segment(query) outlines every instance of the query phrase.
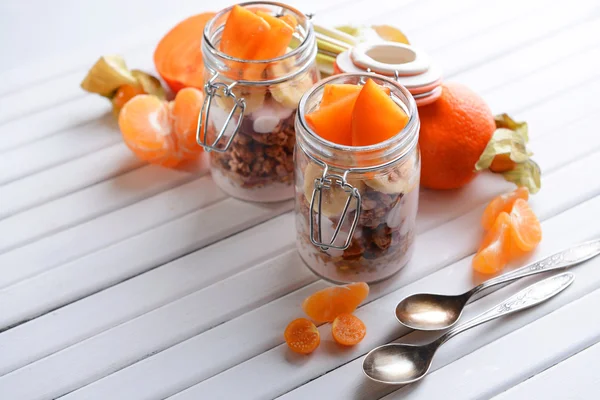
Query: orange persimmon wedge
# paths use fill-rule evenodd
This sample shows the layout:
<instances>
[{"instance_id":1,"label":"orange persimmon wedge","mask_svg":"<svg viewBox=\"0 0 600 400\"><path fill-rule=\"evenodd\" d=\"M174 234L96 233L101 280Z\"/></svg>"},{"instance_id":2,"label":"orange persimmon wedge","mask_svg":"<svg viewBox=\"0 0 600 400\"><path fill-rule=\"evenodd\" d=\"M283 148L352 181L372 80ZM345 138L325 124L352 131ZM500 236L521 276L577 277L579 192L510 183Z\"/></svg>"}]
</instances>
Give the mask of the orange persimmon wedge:
<instances>
[{"instance_id":1,"label":"orange persimmon wedge","mask_svg":"<svg viewBox=\"0 0 600 400\"><path fill-rule=\"evenodd\" d=\"M355 95L361 91L362 87L361 85L347 84L326 84L324 87L323 95L320 103L320 107L325 106L337 101L350 94ZM391 90L387 87L381 87L389 96Z\"/></svg>"},{"instance_id":2,"label":"orange persimmon wedge","mask_svg":"<svg viewBox=\"0 0 600 400\"><path fill-rule=\"evenodd\" d=\"M337 343L346 346L352 346L357 344L362 341L366 334L366 327L362 320L361 320L353 314L345 313L337 316L332 324L332 336Z\"/></svg>"},{"instance_id":3,"label":"orange persimmon wedge","mask_svg":"<svg viewBox=\"0 0 600 400\"><path fill-rule=\"evenodd\" d=\"M501 212L498 216L492 228L487 232L479 249L472 261L474 270L483 274L493 274L503 269L509 259L510 253L511 218L507 212Z\"/></svg>"},{"instance_id":4,"label":"orange persimmon wedge","mask_svg":"<svg viewBox=\"0 0 600 400\"><path fill-rule=\"evenodd\" d=\"M525 187L520 187L512 192L500 195L494 198L485 209L481 221L483 228L486 230L490 229L494 224L498 215L502 212L510 213L516 200L519 199L528 200L529 196L529 190Z\"/></svg>"},{"instance_id":5,"label":"orange persimmon wedge","mask_svg":"<svg viewBox=\"0 0 600 400\"><path fill-rule=\"evenodd\" d=\"M386 94L384 90L371 79L368 79L366 83L361 90L355 103L352 118L351 130L352 132L352 146L367 146L382 142L389 139L399 133L406 125L409 119L405 112Z\"/></svg>"},{"instance_id":6,"label":"orange persimmon wedge","mask_svg":"<svg viewBox=\"0 0 600 400\"><path fill-rule=\"evenodd\" d=\"M289 323L284 332L284 338L289 348L293 351L300 354L309 354L315 350L320 344L320 335L318 330L314 323L307 319L303 318L299 318Z\"/></svg>"},{"instance_id":7,"label":"orange persimmon wedge","mask_svg":"<svg viewBox=\"0 0 600 400\"><path fill-rule=\"evenodd\" d=\"M286 23L294 30L295 30L298 24L298 22L296 18L292 15L291 14L287 14L280 17L280 19L284 21Z\"/></svg>"},{"instance_id":8,"label":"orange persimmon wedge","mask_svg":"<svg viewBox=\"0 0 600 400\"><path fill-rule=\"evenodd\" d=\"M527 202L522 199L517 199L513 205L510 217L512 227L511 232L511 241L514 246L525 252L533 250L541 241L542 235L541 225L537 217Z\"/></svg>"},{"instance_id":9,"label":"orange persimmon wedge","mask_svg":"<svg viewBox=\"0 0 600 400\"><path fill-rule=\"evenodd\" d=\"M369 291L369 287L364 281L343 286L335 286L326 288L315 293L304 300L302 307L305 313L313 320L318 323L330 322L334 320L338 315L346 313L352 313L368 295Z\"/></svg>"},{"instance_id":10,"label":"orange persimmon wedge","mask_svg":"<svg viewBox=\"0 0 600 400\"><path fill-rule=\"evenodd\" d=\"M172 105L172 109L173 131L176 136L178 148L183 154L185 158L198 154L202 151L202 147L197 143L196 138L198 120L200 111L203 105L204 95L200 90L193 88L183 88L177 95Z\"/></svg>"},{"instance_id":11,"label":"orange persimmon wedge","mask_svg":"<svg viewBox=\"0 0 600 400\"><path fill-rule=\"evenodd\" d=\"M352 132L351 128L352 122L352 116L354 105L358 97L359 92L346 96L335 102L325 106L322 106L317 110L304 116L308 124L320 137L331 142L348 146L352 145Z\"/></svg>"},{"instance_id":12,"label":"orange persimmon wedge","mask_svg":"<svg viewBox=\"0 0 600 400\"><path fill-rule=\"evenodd\" d=\"M183 88L189 86L199 88L203 88L204 82L204 67L200 44L205 24L214 17L215 13L203 13L191 17L179 23L173 28L161 39L156 48L153 56L156 69L159 74L172 90L176 92Z\"/></svg>"},{"instance_id":13,"label":"orange persimmon wedge","mask_svg":"<svg viewBox=\"0 0 600 400\"><path fill-rule=\"evenodd\" d=\"M225 24L220 44L220 50L231 57L247 60L253 60L261 47L266 45L267 40L271 28L265 19L257 15L253 12L236 4L230 12Z\"/></svg>"},{"instance_id":14,"label":"orange persimmon wedge","mask_svg":"<svg viewBox=\"0 0 600 400\"><path fill-rule=\"evenodd\" d=\"M252 56L252 60L269 60L281 56L285 53L293 34L294 29L290 26L282 19L274 16L266 12L258 10L255 14L266 21L270 28L264 36L264 41ZM255 63L244 66L244 71L243 75L245 80L259 80L267 66L265 63Z\"/></svg>"}]
</instances>

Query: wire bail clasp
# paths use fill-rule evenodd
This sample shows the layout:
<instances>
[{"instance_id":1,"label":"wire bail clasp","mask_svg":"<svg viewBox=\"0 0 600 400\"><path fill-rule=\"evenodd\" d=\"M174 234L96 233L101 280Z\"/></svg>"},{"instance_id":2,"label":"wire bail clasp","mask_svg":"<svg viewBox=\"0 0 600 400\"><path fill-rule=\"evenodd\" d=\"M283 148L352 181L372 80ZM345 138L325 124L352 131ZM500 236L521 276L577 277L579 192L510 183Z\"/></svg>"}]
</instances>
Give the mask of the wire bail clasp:
<instances>
[{"instance_id":1,"label":"wire bail clasp","mask_svg":"<svg viewBox=\"0 0 600 400\"><path fill-rule=\"evenodd\" d=\"M204 148L207 152L214 151L221 153L226 152L230 147L234 138L241 126L246 106L244 98L237 98L232 89L239 82L235 81L229 85L221 82L215 82L219 74L215 73L204 85L204 90L206 95L203 104L198 120L197 126L196 139L197 143ZM229 97L233 99L234 105L224 123L219 133L212 144L207 144L207 136L209 121L210 108L214 97L220 89L225 97ZM224 146L218 146L234 116L238 108L240 112L234 129Z\"/></svg>"},{"instance_id":2,"label":"wire bail clasp","mask_svg":"<svg viewBox=\"0 0 600 400\"><path fill-rule=\"evenodd\" d=\"M347 182L348 169L343 175L328 173L329 167L324 163L323 177L314 179L314 189L311 197L310 208L310 219L309 226L311 242L324 251L331 249L345 250L350 247L351 241L359 219L361 208L361 196L359 190ZM340 219L329 242L324 242L322 236L322 212L323 190L332 190L335 185L338 185L348 196L341 214ZM351 204L354 199L356 212L346 239L343 245L334 245L349 210ZM318 200L316 218L317 224L317 228L315 231L315 204ZM317 236L315 239L315 232Z\"/></svg>"}]
</instances>

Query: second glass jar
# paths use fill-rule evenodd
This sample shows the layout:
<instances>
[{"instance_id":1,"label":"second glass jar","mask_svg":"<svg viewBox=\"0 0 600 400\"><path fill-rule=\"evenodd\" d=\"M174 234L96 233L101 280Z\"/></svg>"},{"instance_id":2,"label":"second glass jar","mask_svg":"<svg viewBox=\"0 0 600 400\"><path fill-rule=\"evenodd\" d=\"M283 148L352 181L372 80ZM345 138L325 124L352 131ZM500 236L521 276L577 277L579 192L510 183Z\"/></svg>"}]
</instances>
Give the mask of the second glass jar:
<instances>
[{"instance_id":1,"label":"second glass jar","mask_svg":"<svg viewBox=\"0 0 600 400\"><path fill-rule=\"evenodd\" d=\"M266 11L276 16L290 15L298 22L287 53L275 59L257 61L232 58L219 50L220 39L231 8L223 9L206 25L202 45L205 68L205 103L200 117L198 143L210 152L211 173L218 186L231 196L250 201L271 202L289 199L294 197L293 176L293 153L295 142L295 128L294 123L297 106L302 96L320 78L315 60L316 52L315 35L309 18L297 10L281 3L269 2L240 3L246 9Z\"/></svg>"},{"instance_id":2,"label":"second glass jar","mask_svg":"<svg viewBox=\"0 0 600 400\"><path fill-rule=\"evenodd\" d=\"M412 253L415 235L415 221L418 205L420 170L420 160L418 146L419 121L415 101L407 90L392 79L372 74L342 74L323 80L304 96L300 103L296 123L297 140L295 158L296 190L296 212L297 247L302 259L311 270L323 278L338 283L344 283L361 281L376 282L390 277L406 265ZM323 139L310 129L303 115L313 111L319 106L325 84L359 84L369 77L377 83L390 89L392 99L409 115L409 121L402 131L386 141L371 146L357 147L339 145Z\"/></svg>"}]
</instances>

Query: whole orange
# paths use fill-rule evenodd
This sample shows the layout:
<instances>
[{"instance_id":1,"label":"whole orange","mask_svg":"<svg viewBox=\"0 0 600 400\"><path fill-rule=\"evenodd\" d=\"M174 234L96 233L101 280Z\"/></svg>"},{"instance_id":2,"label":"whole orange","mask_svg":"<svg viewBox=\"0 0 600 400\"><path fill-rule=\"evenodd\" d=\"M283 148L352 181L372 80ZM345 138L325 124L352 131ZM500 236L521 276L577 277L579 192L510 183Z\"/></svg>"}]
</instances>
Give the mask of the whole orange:
<instances>
[{"instance_id":1,"label":"whole orange","mask_svg":"<svg viewBox=\"0 0 600 400\"><path fill-rule=\"evenodd\" d=\"M426 187L434 189L453 189L461 187L470 182L476 176L475 165L496 129L493 115L489 107L481 97L464 85L456 83L443 83L441 97L433 103L419 108L419 115L421 124L419 142L422 157L421 184Z\"/></svg>"}]
</instances>

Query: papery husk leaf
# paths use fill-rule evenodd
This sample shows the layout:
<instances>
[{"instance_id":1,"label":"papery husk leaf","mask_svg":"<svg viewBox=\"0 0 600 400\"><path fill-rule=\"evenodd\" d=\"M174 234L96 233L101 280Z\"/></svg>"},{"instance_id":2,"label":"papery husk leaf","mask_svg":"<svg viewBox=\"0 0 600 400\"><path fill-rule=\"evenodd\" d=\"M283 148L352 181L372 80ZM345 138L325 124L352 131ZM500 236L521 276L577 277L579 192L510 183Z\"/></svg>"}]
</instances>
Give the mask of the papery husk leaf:
<instances>
[{"instance_id":1,"label":"papery husk leaf","mask_svg":"<svg viewBox=\"0 0 600 400\"><path fill-rule=\"evenodd\" d=\"M131 72L127 67L123 58L117 55L110 55L108 56L102 56L92 67L82 82L81 87L88 92L95 93L105 97L111 98L119 87L125 84L137 85L137 81Z\"/></svg>"},{"instance_id":2,"label":"papery husk leaf","mask_svg":"<svg viewBox=\"0 0 600 400\"><path fill-rule=\"evenodd\" d=\"M166 93L159 80L155 77L143 71L137 70L132 70L131 72L137 83L143 89L145 93L157 96L159 99L164 100L166 99Z\"/></svg>"},{"instance_id":3,"label":"papery husk leaf","mask_svg":"<svg viewBox=\"0 0 600 400\"><path fill-rule=\"evenodd\" d=\"M515 183L518 186L526 186L532 194L533 194L539 191L541 187L541 171L539 165L532 160L527 160L526 162L516 165L515 168L502 174L507 181Z\"/></svg>"},{"instance_id":4,"label":"papery husk leaf","mask_svg":"<svg viewBox=\"0 0 600 400\"><path fill-rule=\"evenodd\" d=\"M498 128L494 133L475 166L476 171L488 169L497 155L508 154L511 160L518 164L527 161L532 154L527 151L526 144L526 140L523 134L523 130L512 130L505 128Z\"/></svg>"},{"instance_id":5,"label":"papery husk leaf","mask_svg":"<svg viewBox=\"0 0 600 400\"><path fill-rule=\"evenodd\" d=\"M496 126L496 128L504 128L515 131L519 132L524 139L525 143L527 143L529 139L528 134L528 126L526 122L517 122L512 119L508 114L504 113L494 117Z\"/></svg>"}]
</instances>

